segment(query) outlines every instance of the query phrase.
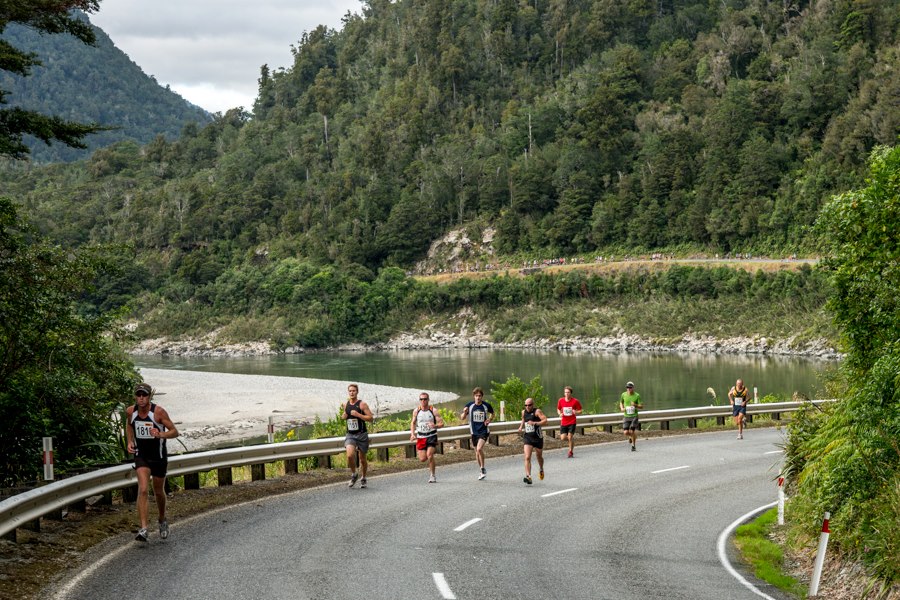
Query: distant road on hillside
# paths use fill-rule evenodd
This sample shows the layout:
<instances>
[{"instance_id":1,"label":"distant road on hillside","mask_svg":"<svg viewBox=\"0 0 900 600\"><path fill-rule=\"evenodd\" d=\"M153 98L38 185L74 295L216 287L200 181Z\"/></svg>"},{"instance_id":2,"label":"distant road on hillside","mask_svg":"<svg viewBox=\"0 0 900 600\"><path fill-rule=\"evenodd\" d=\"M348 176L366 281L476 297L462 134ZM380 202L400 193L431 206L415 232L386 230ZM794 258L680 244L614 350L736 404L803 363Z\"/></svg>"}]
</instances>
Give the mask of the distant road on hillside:
<instances>
[{"instance_id":1,"label":"distant road on hillside","mask_svg":"<svg viewBox=\"0 0 900 600\"><path fill-rule=\"evenodd\" d=\"M721 266L742 269L753 272L760 270L771 272L782 270L797 270L803 265L815 266L821 260L817 258L788 258L778 259L767 257L742 259L730 258L629 258L573 263L569 262L563 263L556 262L544 264L548 261L534 261L530 264L515 265L506 263L470 266L468 270L449 271L415 276L419 279L440 282L446 282L465 277L474 278L498 275L528 275L540 272L555 273L577 270L600 273L610 273L640 269L653 270L664 270L673 265L690 266L717 267Z\"/></svg>"}]
</instances>

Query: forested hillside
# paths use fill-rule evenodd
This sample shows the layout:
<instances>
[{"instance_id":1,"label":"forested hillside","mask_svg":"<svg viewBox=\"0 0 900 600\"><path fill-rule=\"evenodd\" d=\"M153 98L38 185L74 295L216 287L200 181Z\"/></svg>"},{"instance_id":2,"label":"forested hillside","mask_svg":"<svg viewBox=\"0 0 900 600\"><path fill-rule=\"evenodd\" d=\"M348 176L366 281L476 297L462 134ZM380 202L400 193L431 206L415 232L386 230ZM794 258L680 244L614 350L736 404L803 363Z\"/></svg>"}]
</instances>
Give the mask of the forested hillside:
<instances>
[{"instance_id":1,"label":"forested hillside","mask_svg":"<svg viewBox=\"0 0 900 600\"><path fill-rule=\"evenodd\" d=\"M43 63L25 77L4 72L0 74L0 88L10 92L6 99L10 105L87 123L94 123L116 128L91 135L85 140L89 148L82 150L59 144L49 146L34 138L27 139L33 161L42 162L70 161L89 157L92 151L122 140L134 140L144 145L160 134L175 140L187 122L207 123L212 119L204 110L191 104L170 89L161 86L117 48L101 29L93 27L96 38L96 46L88 46L69 35L43 35L21 25L11 23L0 37L21 50L35 53Z\"/></svg>"},{"instance_id":2,"label":"forested hillside","mask_svg":"<svg viewBox=\"0 0 900 600\"><path fill-rule=\"evenodd\" d=\"M900 47L897 40L900 11L896 0L829 0L801 2L661 0L487 1L370 0L363 5L363 16L348 16L340 33L320 28L302 35L291 68L272 72L263 65L253 115L232 110L205 127L188 127L176 142L158 138L143 147L127 143L97 152L84 163L41 168L9 167L4 174L3 190L21 201L39 228L63 244L110 242L134 245L137 265L124 280L109 283L103 305L137 297L140 312L162 307L167 327L185 330L232 315L270 314L276 305L287 315L272 328L285 330L286 342L307 339L291 318L301 306L320 327L341 322L321 305L311 307L298 290L318 272L320 288L349 299L385 265L408 267L446 230L463 226L476 235L489 225L496 227L495 250L503 255L536 256L601 252L608 247L643 250L686 247L722 252L763 252L814 248L816 241L810 227L829 196L862 184L867 155L876 144L895 144L900 126ZM261 288L280 273L282 284Z\"/></svg>"}]
</instances>

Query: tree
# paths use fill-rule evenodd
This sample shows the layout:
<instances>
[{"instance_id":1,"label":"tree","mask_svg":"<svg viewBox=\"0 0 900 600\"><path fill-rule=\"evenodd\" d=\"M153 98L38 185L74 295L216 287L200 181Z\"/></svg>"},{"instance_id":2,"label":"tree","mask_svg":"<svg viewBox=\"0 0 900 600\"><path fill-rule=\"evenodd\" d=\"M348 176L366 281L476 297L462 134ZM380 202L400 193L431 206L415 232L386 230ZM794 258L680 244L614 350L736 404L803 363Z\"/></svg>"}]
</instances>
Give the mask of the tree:
<instances>
[{"instance_id":1,"label":"tree","mask_svg":"<svg viewBox=\"0 0 900 600\"><path fill-rule=\"evenodd\" d=\"M900 146L892 148L878 147L871 153L869 183L867 187L836 196L823 207L818 225L829 245L830 255L824 262L824 268L831 274L836 293L830 302L837 324L841 327L847 347L847 363L853 369L861 373L871 368L880 355L889 350L900 352L900 303L896 291L900 286L900 270L896 269L900 255Z\"/></svg>"},{"instance_id":2,"label":"tree","mask_svg":"<svg viewBox=\"0 0 900 600\"><path fill-rule=\"evenodd\" d=\"M87 12L97 11L99 0L33 0L24 2L15 0L0 0L0 34L11 23L17 23L43 33L55 34L68 33L87 44L92 45L95 41L95 36L88 23L77 18L70 11L77 9ZM27 158L29 151L22 141L25 134L35 136L49 145L53 139L75 148L84 148L83 138L89 134L104 129L96 124L86 125L18 108L1 108L0 113L0 155L20 159ZM0 40L0 69L22 76L28 76L32 67L42 64L34 54L22 52L4 40ZM8 93L0 89L0 105L8 104Z\"/></svg>"},{"instance_id":3,"label":"tree","mask_svg":"<svg viewBox=\"0 0 900 600\"><path fill-rule=\"evenodd\" d=\"M815 528L810 517L830 510L835 532L834 541L845 553L866 563L886 588L900 579L900 537L895 528L900 501L900 365L900 305L894 292L900 283L897 265L900 249L900 146L892 148L878 147L870 154L868 186L836 196L824 206L818 225L829 248L824 267L831 275L834 293L829 302L846 343L847 359L835 384L842 400L822 412L809 411L794 418L786 451L786 469L797 483L797 493L792 495L790 511L804 517L798 526L812 538Z\"/></svg>"},{"instance_id":4,"label":"tree","mask_svg":"<svg viewBox=\"0 0 900 600\"><path fill-rule=\"evenodd\" d=\"M82 314L76 304L99 274L111 268L112 262L100 252L89 250L70 252L51 245L33 234L10 199L0 197L0 414L4 415L5 426L0 429L0 451L7 465L0 477L0 486L8 486L36 476L40 471L40 437L54 437L58 464L61 469L83 462L118 459L116 423L110 418L123 398L127 398L135 376L131 363L117 348L111 316Z\"/></svg>"}]
</instances>

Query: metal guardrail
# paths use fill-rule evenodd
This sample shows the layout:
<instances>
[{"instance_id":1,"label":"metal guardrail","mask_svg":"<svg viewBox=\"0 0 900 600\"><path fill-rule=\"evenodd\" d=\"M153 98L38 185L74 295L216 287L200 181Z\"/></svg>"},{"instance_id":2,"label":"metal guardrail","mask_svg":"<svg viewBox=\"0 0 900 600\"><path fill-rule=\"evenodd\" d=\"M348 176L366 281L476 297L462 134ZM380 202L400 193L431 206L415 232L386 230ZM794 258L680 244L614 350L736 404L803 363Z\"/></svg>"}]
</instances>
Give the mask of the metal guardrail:
<instances>
[{"instance_id":1,"label":"metal guardrail","mask_svg":"<svg viewBox=\"0 0 900 600\"><path fill-rule=\"evenodd\" d=\"M90 497L137 485L134 467L128 463L63 479L22 493L0 502L0 537L29 522ZM310 457L330 456L344 452L344 437L337 437L257 445L176 455L169 457L168 476L187 475L219 469ZM662 422L666 430L670 421L732 416L731 406L725 405L650 411L641 411L640 418L641 423ZM820 405L834 400L816 400L805 402L789 402L758 404L748 404L747 414L779 414L795 411L808 404ZM396 431L370 434L370 449L401 447L410 446L409 431ZM622 414L617 413L578 416L578 428L611 427L622 424ZM439 429L439 442L469 439L470 435L468 425ZM520 421L491 423L491 435L505 435L517 433ZM559 430L560 418L550 418L544 429L550 431Z\"/></svg>"}]
</instances>

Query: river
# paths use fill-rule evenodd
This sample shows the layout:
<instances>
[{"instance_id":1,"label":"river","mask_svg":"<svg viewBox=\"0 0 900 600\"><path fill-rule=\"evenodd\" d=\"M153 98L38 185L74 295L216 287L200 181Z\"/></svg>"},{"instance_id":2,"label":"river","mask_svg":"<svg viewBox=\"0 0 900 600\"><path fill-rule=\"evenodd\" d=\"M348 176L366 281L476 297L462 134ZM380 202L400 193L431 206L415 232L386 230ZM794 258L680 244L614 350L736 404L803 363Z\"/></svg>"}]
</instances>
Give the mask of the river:
<instances>
[{"instance_id":1,"label":"river","mask_svg":"<svg viewBox=\"0 0 900 600\"><path fill-rule=\"evenodd\" d=\"M727 392L738 377L752 390L756 387L760 398L770 393L788 399L796 392L811 398L824 396L822 375L838 363L801 357L629 352L601 352L542 350L446 349L428 350L353 352L327 352L292 355L219 358L186 356L133 356L134 363L143 367L264 375L290 376L358 382L361 386L360 396L372 404L376 399L365 394L365 383L449 391L461 396L460 405L469 399L474 386L484 387L489 402L491 382L503 382L513 374L526 382L538 375L552 404L544 407L555 416L555 403L565 385L570 385L588 412L613 412L627 381L633 381L647 410L698 406L714 403L706 388L715 390L719 403L727 403ZM416 399L414 395L410 400L410 408L414 407Z\"/></svg>"}]
</instances>

